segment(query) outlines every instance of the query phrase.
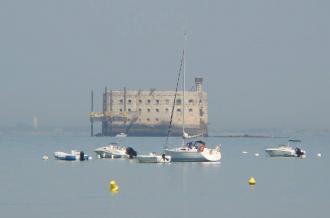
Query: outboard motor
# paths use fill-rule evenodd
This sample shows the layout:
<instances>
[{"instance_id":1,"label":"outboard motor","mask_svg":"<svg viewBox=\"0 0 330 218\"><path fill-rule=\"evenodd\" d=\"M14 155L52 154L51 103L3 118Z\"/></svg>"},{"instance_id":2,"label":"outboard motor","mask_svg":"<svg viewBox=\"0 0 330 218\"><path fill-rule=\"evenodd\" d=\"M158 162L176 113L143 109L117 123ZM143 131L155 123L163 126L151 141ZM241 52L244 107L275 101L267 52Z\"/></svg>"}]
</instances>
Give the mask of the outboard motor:
<instances>
[{"instance_id":1,"label":"outboard motor","mask_svg":"<svg viewBox=\"0 0 330 218\"><path fill-rule=\"evenodd\" d=\"M131 160L132 158L137 156L137 152L131 147L127 147L126 149L126 153L129 157Z\"/></svg>"},{"instance_id":2,"label":"outboard motor","mask_svg":"<svg viewBox=\"0 0 330 218\"><path fill-rule=\"evenodd\" d=\"M167 159L165 155L166 154L162 154L162 159L165 161L169 161L168 157Z\"/></svg>"},{"instance_id":3,"label":"outboard motor","mask_svg":"<svg viewBox=\"0 0 330 218\"><path fill-rule=\"evenodd\" d=\"M300 157L304 155L306 153L301 149L299 148L295 148L295 150L297 157Z\"/></svg>"},{"instance_id":4,"label":"outboard motor","mask_svg":"<svg viewBox=\"0 0 330 218\"><path fill-rule=\"evenodd\" d=\"M80 151L80 161L84 161L85 159L85 155L83 151Z\"/></svg>"}]
</instances>

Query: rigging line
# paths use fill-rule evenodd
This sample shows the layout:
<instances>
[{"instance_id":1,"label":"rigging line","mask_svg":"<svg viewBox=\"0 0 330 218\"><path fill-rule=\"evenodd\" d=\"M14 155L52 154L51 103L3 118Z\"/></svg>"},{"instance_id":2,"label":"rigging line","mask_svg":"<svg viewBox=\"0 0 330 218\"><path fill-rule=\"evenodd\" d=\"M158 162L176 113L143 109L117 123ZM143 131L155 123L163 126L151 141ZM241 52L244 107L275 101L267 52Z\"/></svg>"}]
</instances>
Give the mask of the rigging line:
<instances>
[{"instance_id":1,"label":"rigging line","mask_svg":"<svg viewBox=\"0 0 330 218\"><path fill-rule=\"evenodd\" d=\"M179 83L180 79L183 66L184 58L184 51L183 49L182 56L180 61L180 65L178 73L178 77L176 87L173 103L172 108L170 122L168 129L168 133L167 135L166 142L163 148L165 151L165 148L167 148L169 138L171 131L172 120L174 111L175 105L177 94Z\"/></svg>"}]
</instances>

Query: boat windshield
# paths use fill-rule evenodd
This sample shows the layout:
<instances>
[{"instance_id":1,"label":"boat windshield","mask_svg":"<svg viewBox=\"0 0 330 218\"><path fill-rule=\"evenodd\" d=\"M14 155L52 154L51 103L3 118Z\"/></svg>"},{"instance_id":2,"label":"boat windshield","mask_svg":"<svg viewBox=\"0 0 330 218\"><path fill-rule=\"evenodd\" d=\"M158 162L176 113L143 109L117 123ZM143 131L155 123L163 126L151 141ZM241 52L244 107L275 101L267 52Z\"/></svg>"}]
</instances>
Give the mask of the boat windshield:
<instances>
[{"instance_id":1,"label":"boat windshield","mask_svg":"<svg viewBox=\"0 0 330 218\"><path fill-rule=\"evenodd\" d=\"M118 146L120 145L116 142L111 142L107 145Z\"/></svg>"},{"instance_id":2,"label":"boat windshield","mask_svg":"<svg viewBox=\"0 0 330 218\"><path fill-rule=\"evenodd\" d=\"M291 142L301 142L301 140L296 140L295 140L292 139L287 141Z\"/></svg>"}]
</instances>

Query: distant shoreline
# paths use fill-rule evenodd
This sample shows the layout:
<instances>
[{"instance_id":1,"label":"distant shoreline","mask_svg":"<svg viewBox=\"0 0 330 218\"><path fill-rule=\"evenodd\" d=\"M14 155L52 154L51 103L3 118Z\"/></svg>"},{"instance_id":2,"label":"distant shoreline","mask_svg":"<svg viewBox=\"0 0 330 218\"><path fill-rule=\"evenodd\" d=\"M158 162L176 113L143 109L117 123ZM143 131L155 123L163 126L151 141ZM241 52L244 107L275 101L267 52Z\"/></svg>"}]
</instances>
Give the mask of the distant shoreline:
<instances>
[{"instance_id":1,"label":"distant shoreline","mask_svg":"<svg viewBox=\"0 0 330 218\"><path fill-rule=\"evenodd\" d=\"M286 136L275 136L259 135L254 135L244 134L240 134L238 135L210 135L207 137L224 138L290 138Z\"/></svg>"}]
</instances>

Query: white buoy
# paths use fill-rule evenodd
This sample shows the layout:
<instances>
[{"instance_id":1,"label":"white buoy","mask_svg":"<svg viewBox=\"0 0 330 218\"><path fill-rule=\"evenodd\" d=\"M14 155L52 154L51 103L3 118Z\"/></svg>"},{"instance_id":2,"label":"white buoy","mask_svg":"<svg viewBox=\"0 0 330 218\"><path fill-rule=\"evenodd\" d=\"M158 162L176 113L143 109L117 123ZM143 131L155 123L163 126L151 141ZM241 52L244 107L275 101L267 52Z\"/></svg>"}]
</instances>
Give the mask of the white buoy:
<instances>
[{"instance_id":1,"label":"white buoy","mask_svg":"<svg viewBox=\"0 0 330 218\"><path fill-rule=\"evenodd\" d=\"M259 156L259 153L257 153L253 154L257 157Z\"/></svg>"},{"instance_id":2,"label":"white buoy","mask_svg":"<svg viewBox=\"0 0 330 218\"><path fill-rule=\"evenodd\" d=\"M249 152L245 151L242 151L243 154L247 154Z\"/></svg>"},{"instance_id":3,"label":"white buoy","mask_svg":"<svg viewBox=\"0 0 330 218\"><path fill-rule=\"evenodd\" d=\"M317 157L321 157L322 155L323 154L319 153L318 152Z\"/></svg>"},{"instance_id":4,"label":"white buoy","mask_svg":"<svg viewBox=\"0 0 330 218\"><path fill-rule=\"evenodd\" d=\"M50 158L46 155L45 155L41 158L44 160L48 160Z\"/></svg>"}]
</instances>

